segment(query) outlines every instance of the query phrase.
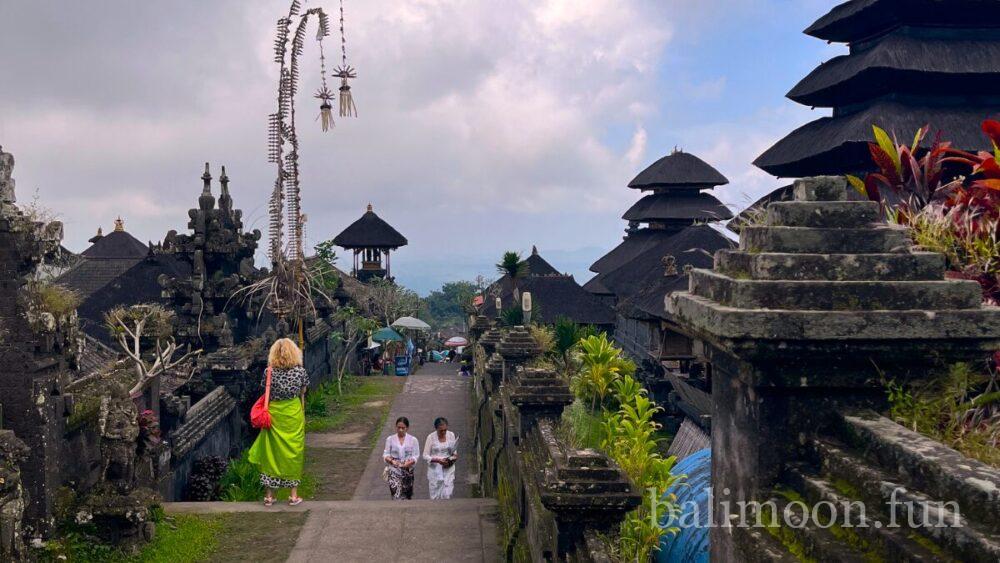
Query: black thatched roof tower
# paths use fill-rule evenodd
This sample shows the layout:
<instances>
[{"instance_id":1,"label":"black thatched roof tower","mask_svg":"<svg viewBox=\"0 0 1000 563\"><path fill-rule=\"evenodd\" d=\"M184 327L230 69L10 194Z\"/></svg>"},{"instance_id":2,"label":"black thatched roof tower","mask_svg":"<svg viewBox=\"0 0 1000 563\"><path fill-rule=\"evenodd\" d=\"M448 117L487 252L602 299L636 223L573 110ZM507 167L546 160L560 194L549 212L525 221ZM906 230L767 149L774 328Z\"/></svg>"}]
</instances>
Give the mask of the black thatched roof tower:
<instances>
[{"instance_id":1,"label":"black thatched roof tower","mask_svg":"<svg viewBox=\"0 0 1000 563\"><path fill-rule=\"evenodd\" d=\"M804 31L822 40L849 44L850 52L822 64L789 92L788 97L800 104L833 109L831 117L820 118L792 132L760 156L754 164L777 177L793 177L864 172L872 167L867 145L872 139L872 125L877 125L905 140L926 124L957 148L968 150L990 149L979 128L983 119L1000 115L1000 3L996 0L851 0L836 7Z\"/></svg>"},{"instance_id":2,"label":"black thatched roof tower","mask_svg":"<svg viewBox=\"0 0 1000 563\"><path fill-rule=\"evenodd\" d=\"M713 167L696 156L677 150L658 160L641 172L627 186L648 193L622 215L629 223L624 242L594 263L590 269L598 274L583 286L593 294L617 301L630 297L642 287L631 283L616 283L612 280L640 279L638 271L646 272L648 263L660 264L658 274L650 278L658 287L663 274L661 261L666 253L670 254L691 248L704 248L708 253L730 245L729 240L709 227L698 228L697 224L732 219L732 212L717 199L704 191L729 183L727 179ZM674 249L665 241L688 233L682 238L691 245L682 249Z\"/></svg>"},{"instance_id":3,"label":"black thatched roof tower","mask_svg":"<svg viewBox=\"0 0 1000 563\"><path fill-rule=\"evenodd\" d=\"M731 212L713 196L701 191L728 184L728 180L714 168L696 156L676 149L670 154L658 160L641 172L627 186L650 194L641 199L623 215L623 219L671 230L675 230L692 225L696 222L726 220L732 217Z\"/></svg>"},{"instance_id":4,"label":"black thatched roof tower","mask_svg":"<svg viewBox=\"0 0 1000 563\"><path fill-rule=\"evenodd\" d=\"M391 278L390 252L408 244L407 239L384 220L374 213L372 205L368 204L366 212L362 217L350 225L333 239L335 245L354 251L354 266L353 275L360 280L365 281L374 278ZM383 255L385 260L383 265Z\"/></svg>"}]
</instances>

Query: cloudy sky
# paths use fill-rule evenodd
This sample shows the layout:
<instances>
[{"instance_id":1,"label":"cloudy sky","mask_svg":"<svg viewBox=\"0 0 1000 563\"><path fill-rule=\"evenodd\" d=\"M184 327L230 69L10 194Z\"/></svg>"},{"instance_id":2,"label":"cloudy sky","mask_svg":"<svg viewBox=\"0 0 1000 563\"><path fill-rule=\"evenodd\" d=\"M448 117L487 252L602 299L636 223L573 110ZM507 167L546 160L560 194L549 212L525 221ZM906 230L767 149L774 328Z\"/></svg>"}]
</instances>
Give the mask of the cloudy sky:
<instances>
[{"instance_id":1,"label":"cloudy sky","mask_svg":"<svg viewBox=\"0 0 1000 563\"><path fill-rule=\"evenodd\" d=\"M302 94L298 99L304 209L311 244L332 237L362 213L367 202L411 241L392 261L398 280L424 293L446 281L493 274L491 265L506 248L528 252L533 244L557 267L585 282L587 265L621 241L623 212L640 196L624 187L636 173L677 145L717 166L732 182L717 195L737 210L780 183L749 164L758 154L791 129L823 113L788 102L783 94L820 62L843 50L800 34L803 28L838 2L832 0L345 0L348 59L360 74L352 86L361 117L338 120L336 129L324 135L313 119L319 108L310 95L319 84L318 48L310 41L302 62ZM0 145L15 154L19 198L24 203L36 196L66 223L66 246L80 252L100 225L107 231L118 214L139 240L160 240L168 229L186 229L186 211L196 203L204 161L227 166L236 203L252 228L266 229L265 206L275 171L266 161L266 116L274 110L276 70L271 54L274 22L287 11L287 0L175 0L171 2L0 0ZM335 1L309 0L306 4L337 12ZM337 50L339 37L327 41L327 55Z\"/></svg>"}]
</instances>

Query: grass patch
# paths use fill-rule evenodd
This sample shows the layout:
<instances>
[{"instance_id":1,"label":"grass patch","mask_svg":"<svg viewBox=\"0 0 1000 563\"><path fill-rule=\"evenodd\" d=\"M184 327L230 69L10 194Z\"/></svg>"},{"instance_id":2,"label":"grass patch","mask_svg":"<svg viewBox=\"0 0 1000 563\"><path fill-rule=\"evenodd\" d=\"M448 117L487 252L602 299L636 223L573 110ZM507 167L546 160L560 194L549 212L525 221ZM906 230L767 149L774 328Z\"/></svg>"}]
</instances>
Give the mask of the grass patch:
<instances>
[{"instance_id":1,"label":"grass patch","mask_svg":"<svg viewBox=\"0 0 1000 563\"><path fill-rule=\"evenodd\" d=\"M399 383L390 377L371 376L369 377L347 376L343 383L343 392L338 394L335 382L322 385L312 394L322 395L323 399L314 399L317 403L323 402L325 410L314 408L312 414L307 410L306 423L306 432L328 432L339 428L349 421L355 407L371 401L393 396L398 389Z\"/></svg>"},{"instance_id":2,"label":"grass patch","mask_svg":"<svg viewBox=\"0 0 1000 563\"><path fill-rule=\"evenodd\" d=\"M600 416L592 411L581 401L578 399L563 411L560 429L562 437L569 446L576 449L590 448L599 449L603 435L602 420Z\"/></svg>"},{"instance_id":3,"label":"grass patch","mask_svg":"<svg viewBox=\"0 0 1000 563\"><path fill-rule=\"evenodd\" d=\"M154 540L143 549L135 560L147 563L173 563L203 561L208 559L216 549L219 536L223 530L224 524L222 518L193 515L178 515L165 519L159 526Z\"/></svg>"},{"instance_id":4,"label":"grass patch","mask_svg":"<svg viewBox=\"0 0 1000 563\"><path fill-rule=\"evenodd\" d=\"M898 423L955 449L965 455L996 467L1000 466L1000 375L991 372L981 373L963 362L950 367L948 373L933 377L929 381L914 383L885 382L890 406L889 416Z\"/></svg>"},{"instance_id":5,"label":"grass patch","mask_svg":"<svg viewBox=\"0 0 1000 563\"><path fill-rule=\"evenodd\" d=\"M37 553L39 561L48 562L65 561L71 563L175 563L207 561L217 546L217 538L223 527L223 522L217 519L193 515L179 515L174 517L165 517L157 525L157 531L153 541L145 545L136 553L126 553L112 546L100 543L82 527L71 526L61 532L60 537L49 542L42 552Z\"/></svg>"}]
</instances>

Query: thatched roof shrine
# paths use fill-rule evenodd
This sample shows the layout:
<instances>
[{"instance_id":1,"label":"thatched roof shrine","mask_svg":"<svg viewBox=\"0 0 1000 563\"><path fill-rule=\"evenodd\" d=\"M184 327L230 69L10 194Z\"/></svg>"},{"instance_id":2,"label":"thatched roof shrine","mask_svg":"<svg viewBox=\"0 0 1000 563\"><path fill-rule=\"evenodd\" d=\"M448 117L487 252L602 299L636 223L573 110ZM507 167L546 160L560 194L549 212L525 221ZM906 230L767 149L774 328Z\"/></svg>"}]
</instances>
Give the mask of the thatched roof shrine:
<instances>
[{"instance_id":1,"label":"thatched roof shrine","mask_svg":"<svg viewBox=\"0 0 1000 563\"><path fill-rule=\"evenodd\" d=\"M348 249L377 248L393 250L408 244L407 239L373 211L372 207L369 203L365 214L346 228L334 238L334 243L338 246Z\"/></svg>"}]
</instances>

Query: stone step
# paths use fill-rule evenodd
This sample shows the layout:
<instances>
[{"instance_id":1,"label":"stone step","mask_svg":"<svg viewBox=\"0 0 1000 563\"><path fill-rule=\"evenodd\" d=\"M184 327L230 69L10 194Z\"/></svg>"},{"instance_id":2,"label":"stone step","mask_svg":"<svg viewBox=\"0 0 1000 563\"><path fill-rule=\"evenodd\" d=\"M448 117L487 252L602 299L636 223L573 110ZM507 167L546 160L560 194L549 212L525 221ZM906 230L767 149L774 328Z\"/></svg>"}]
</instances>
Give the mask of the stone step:
<instances>
[{"instance_id":1,"label":"stone step","mask_svg":"<svg viewBox=\"0 0 1000 563\"><path fill-rule=\"evenodd\" d=\"M751 253L734 250L719 250L715 256L715 270L738 279L782 280L877 281L921 281L944 280L945 258L942 254L927 252L868 254L801 254L779 253Z\"/></svg>"},{"instance_id":2,"label":"stone step","mask_svg":"<svg viewBox=\"0 0 1000 563\"><path fill-rule=\"evenodd\" d=\"M690 272L690 292L721 304L743 309L798 310L805 311L936 310L975 309L980 307L982 299L981 288L977 282L965 280L918 281L800 281L778 280L744 280L736 279L708 270L697 269Z\"/></svg>"},{"instance_id":3,"label":"stone step","mask_svg":"<svg viewBox=\"0 0 1000 563\"><path fill-rule=\"evenodd\" d=\"M863 254L901 252L908 250L912 244L906 229L901 227L884 225L873 228L821 228L766 226L748 226L741 228L740 249L752 253L766 252L789 253L844 253Z\"/></svg>"},{"instance_id":4,"label":"stone step","mask_svg":"<svg viewBox=\"0 0 1000 563\"><path fill-rule=\"evenodd\" d=\"M793 185L793 191L794 199L798 201L847 201L856 197L856 192L848 184L845 176L819 176L796 180Z\"/></svg>"},{"instance_id":5,"label":"stone step","mask_svg":"<svg viewBox=\"0 0 1000 563\"><path fill-rule=\"evenodd\" d=\"M956 500L966 515L1000 530L1000 470L977 460L969 458L955 450L919 433L915 432L873 412L867 411L842 417L842 436L846 442L865 452L867 458L883 467L907 476L909 484L937 497Z\"/></svg>"},{"instance_id":6,"label":"stone step","mask_svg":"<svg viewBox=\"0 0 1000 563\"><path fill-rule=\"evenodd\" d=\"M892 528L882 525L890 519L863 500L853 498L841 492L836 486L826 479L812 475L801 467L793 467L787 473L787 480L794 489L802 494L814 508L823 525L833 521L838 537L869 555L878 557L882 560L909 563L919 563L945 561L955 561L933 545L927 546L911 536L915 533L898 528ZM850 487L849 483L840 487Z\"/></svg>"},{"instance_id":7,"label":"stone step","mask_svg":"<svg viewBox=\"0 0 1000 563\"><path fill-rule=\"evenodd\" d=\"M664 297L666 313L674 320L689 323L696 330L711 330L717 337L742 341L746 340L787 341L784 345L810 340L817 340L852 348L855 354L860 352L872 358L879 357L896 346L893 342L906 341L908 345L932 353L934 339L950 338L950 351L957 357L980 358L1000 347L1000 318L994 307L941 311L890 311L796 311L734 308L688 292L674 292ZM869 345L874 341L882 344Z\"/></svg>"},{"instance_id":8,"label":"stone step","mask_svg":"<svg viewBox=\"0 0 1000 563\"><path fill-rule=\"evenodd\" d=\"M872 201L789 201L772 203L767 207L766 224L771 226L806 227L815 228L861 228L882 223L879 203Z\"/></svg>"},{"instance_id":9,"label":"stone step","mask_svg":"<svg viewBox=\"0 0 1000 563\"><path fill-rule=\"evenodd\" d=\"M755 547L740 555L746 563L800 563L800 559L792 555L780 544L776 538L762 528L754 527L738 527L732 529L734 535L738 538L736 543L742 545L751 545Z\"/></svg>"},{"instance_id":10,"label":"stone step","mask_svg":"<svg viewBox=\"0 0 1000 563\"><path fill-rule=\"evenodd\" d=\"M834 563L862 563L868 560L863 553L836 537L830 530L817 526L810 516L805 513L810 508L799 501L790 501L780 494L775 494L768 500L776 506L775 513L780 524L779 532L785 540L793 544L803 552L793 554L806 559ZM771 525L772 521L764 521L766 525Z\"/></svg>"},{"instance_id":11,"label":"stone step","mask_svg":"<svg viewBox=\"0 0 1000 563\"><path fill-rule=\"evenodd\" d=\"M827 440L817 440L813 443L821 462L822 474L834 482L849 483L857 492L858 499L888 515L889 521L882 524L887 527L899 527L912 530L947 552L953 554L961 561L978 562L1000 562L1000 536L994 531L986 531L973 524L969 519L949 507L949 497L935 499L924 493L908 487L890 473L857 456L834 442ZM930 525L909 526L911 522Z\"/></svg>"}]
</instances>

